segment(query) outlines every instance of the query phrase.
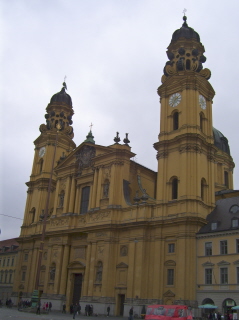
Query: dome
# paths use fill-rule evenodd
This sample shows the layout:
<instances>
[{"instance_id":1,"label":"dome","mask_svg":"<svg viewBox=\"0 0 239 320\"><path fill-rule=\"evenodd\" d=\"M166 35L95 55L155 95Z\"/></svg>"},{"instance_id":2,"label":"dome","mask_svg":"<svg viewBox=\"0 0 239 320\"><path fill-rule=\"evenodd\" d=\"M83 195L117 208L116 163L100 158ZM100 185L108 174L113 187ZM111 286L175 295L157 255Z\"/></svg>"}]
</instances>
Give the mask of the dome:
<instances>
[{"instance_id":1,"label":"dome","mask_svg":"<svg viewBox=\"0 0 239 320\"><path fill-rule=\"evenodd\" d=\"M65 88L63 87L60 92L57 93L53 95L50 101L50 103L56 103L54 102L60 103L64 103L72 107L72 101L70 95L69 95L65 92Z\"/></svg>"},{"instance_id":2,"label":"dome","mask_svg":"<svg viewBox=\"0 0 239 320\"><path fill-rule=\"evenodd\" d=\"M193 39L193 38L200 42L200 37L198 33L192 28L188 26L186 21L187 19L187 17L185 15L183 18L184 22L181 28L177 30L173 33L171 43L172 41L176 41L180 38Z\"/></svg>"},{"instance_id":3,"label":"dome","mask_svg":"<svg viewBox=\"0 0 239 320\"><path fill-rule=\"evenodd\" d=\"M228 142L228 140L220 131L215 128L213 128L214 144L215 146L224 152L226 152L229 156L230 154L230 150Z\"/></svg>"}]
</instances>

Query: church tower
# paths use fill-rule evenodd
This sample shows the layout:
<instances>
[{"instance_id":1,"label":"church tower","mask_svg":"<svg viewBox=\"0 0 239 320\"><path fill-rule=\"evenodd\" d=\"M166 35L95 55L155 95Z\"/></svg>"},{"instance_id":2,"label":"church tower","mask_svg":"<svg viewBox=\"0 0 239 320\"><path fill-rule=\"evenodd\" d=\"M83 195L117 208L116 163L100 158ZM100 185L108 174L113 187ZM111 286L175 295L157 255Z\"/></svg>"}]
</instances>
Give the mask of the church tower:
<instances>
[{"instance_id":1,"label":"church tower","mask_svg":"<svg viewBox=\"0 0 239 320\"><path fill-rule=\"evenodd\" d=\"M24 222L22 228L22 235L24 235L24 226L34 225L39 220L43 219L46 202L50 176L53 169L61 159L65 158L75 148L75 144L72 140L74 136L72 124L72 117L74 113L72 106L72 101L70 96L66 92L66 85L64 81L61 91L53 95L46 109L45 120L46 118L46 124L41 124L39 129L41 133L39 137L34 141L35 147L35 152L30 180L30 181L26 183L28 187L28 194L25 211ZM49 205L48 216L52 214L56 181L54 180L54 171L53 174L50 202Z\"/></svg>"},{"instance_id":2,"label":"church tower","mask_svg":"<svg viewBox=\"0 0 239 320\"><path fill-rule=\"evenodd\" d=\"M214 145L212 118L212 100L215 94L214 90L208 80L211 74L210 69L203 69L203 64L206 60L204 53L204 48L201 42L198 33L188 26L186 16L183 17L184 22L181 28L177 30L173 33L172 39L167 51L168 60L164 68L164 74L162 77L162 84L158 89L161 105L161 118L159 140L154 146L157 151L158 167L157 194L157 199L163 203L167 203L176 202L174 209L177 213L190 212L205 218L214 206L215 200L215 171L214 164L216 149ZM171 210L164 210L169 214Z\"/></svg>"}]
</instances>

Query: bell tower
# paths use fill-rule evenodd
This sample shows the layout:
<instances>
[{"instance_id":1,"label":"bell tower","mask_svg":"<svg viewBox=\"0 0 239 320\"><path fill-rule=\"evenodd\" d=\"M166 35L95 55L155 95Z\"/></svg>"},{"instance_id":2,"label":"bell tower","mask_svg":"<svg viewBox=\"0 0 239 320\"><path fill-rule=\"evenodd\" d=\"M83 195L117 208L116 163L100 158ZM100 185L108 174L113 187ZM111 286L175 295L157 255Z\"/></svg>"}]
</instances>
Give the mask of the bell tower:
<instances>
[{"instance_id":1,"label":"bell tower","mask_svg":"<svg viewBox=\"0 0 239 320\"><path fill-rule=\"evenodd\" d=\"M158 89L161 105L161 111L159 141L153 145L157 151L158 167L157 192L157 200L166 205L174 203L174 210L178 213L192 213L204 218L212 210L215 200L215 176L214 160L216 149L214 145L212 119L212 100L215 94L214 90L209 81L211 73L209 69L203 69L203 64L206 60L204 53L204 47L200 41L198 33L188 26L186 16L183 17L184 22L181 28L177 30L173 33L172 39L167 51L168 60L164 68L164 74L162 77L162 84ZM164 210L166 216L172 210Z\"/></svg>"},{"instance_id":2,"label":"bell tower","mask_svg":"<svg viewBox=\"0 0 239 320\"><path fill-rule=\"evenodd\" d=\"M35 147L35 153L33 161L32 172L30 177L30 181L26 183L28 187L28 194L24 218L24 222L22 228L22 234L24 231L24 226L28 226L31 224L36 224L43 219L44 210L46 202L49 182L52 170L57 164L59 160L66 157L76 146L73 140L72 140L74 136L72 124L72 117L74 113L72 106L71 96L66 93L66 83L64 82L61 91L53 95L47 107L45 116L46 122L45 124L41 124L39 129L41 133L39 137L34 141ZM53 171L52 187L48 214L50 215L53 207L55 188L54 172Z\"/></svg>"}]
</instances>

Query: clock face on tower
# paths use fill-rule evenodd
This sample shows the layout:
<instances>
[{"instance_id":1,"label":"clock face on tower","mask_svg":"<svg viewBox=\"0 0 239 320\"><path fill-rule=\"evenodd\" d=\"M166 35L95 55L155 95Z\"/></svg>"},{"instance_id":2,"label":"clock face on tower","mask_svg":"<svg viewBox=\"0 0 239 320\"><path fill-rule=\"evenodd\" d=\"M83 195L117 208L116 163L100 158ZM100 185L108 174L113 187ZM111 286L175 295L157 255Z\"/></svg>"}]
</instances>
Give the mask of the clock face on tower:
<instances>
[{"instance_id":1,"label":"clock face on tower","mask_svg":"<svg viewBox=\"0 0 239 320\"><path fill-rule=\"evenodd\" d=\"M171 107L175 107L180 103L182 98L180 93L175 93L171 95L169 99L169 104Z\"/></svg>"},{"instance_id":2,"label":"clock face on tower","mask_svg":"<svg viewBox=\"0 0 239 320\"><path fill-rule=\"evenodd\" d=\"M43 157L45 153L45 147L41 147L39 151L39 157Z\"/></svg>"},{"instance_id":3,"label":"clock face on tower","mask_svg":"<svg viewBox=\"0 0 239 320\"><path fill-rule=\"evenodd\" d=\"M199 104L201 108L205 110L206 108L206 99L203 97L205 96L199 95Z\"/></svg>"}]
</instances>

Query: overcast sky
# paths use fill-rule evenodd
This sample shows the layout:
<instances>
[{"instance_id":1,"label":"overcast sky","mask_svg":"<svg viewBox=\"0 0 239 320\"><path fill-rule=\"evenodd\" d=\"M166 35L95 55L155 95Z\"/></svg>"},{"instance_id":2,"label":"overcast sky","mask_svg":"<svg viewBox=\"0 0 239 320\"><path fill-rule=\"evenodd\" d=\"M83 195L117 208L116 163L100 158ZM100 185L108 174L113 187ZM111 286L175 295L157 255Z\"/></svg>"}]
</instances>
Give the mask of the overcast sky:
<instances>
[{"instance_id":1,"label":"overcast sky","mask_svg":"<svg viewBox=\"0 0 239 320\"><path fill-rule=\"evenodd\" d=\"M157 166L156 155L153 145L158 139L160 114L159 98L156 91L161 82L164 64L167 60L166 51L174 31L182 26L183 9L187 8L188 25L197 31L205 48L206 63L203 64L213 72L210 81L216 92L213 105L213 125L228 138L236 167L234 171L234 188L239 189L238 113L239 77L238 49L239 45L239 0L222 1L218 0L185 1L171 0L63 0L0 0L1 20L0 25L1 65L1 153L0 157L1 173L1 213L0 218L1 240L19 236L24 212L27 190L25 182L29 181L32 166L34 151L33 141L39 136L39 125L45 122L45 109L52 95L60 91L65 74L69 93L72 98L74 111L73 124L75 134L74 141L78 145L86 138L91 121L96 144L107 146L113 144L116 131L120 132L121 142L124 138L125 132L129 133L130 145L138 163L155 170Z\"/></svg>"}]
</instances>

